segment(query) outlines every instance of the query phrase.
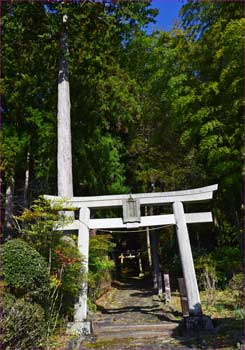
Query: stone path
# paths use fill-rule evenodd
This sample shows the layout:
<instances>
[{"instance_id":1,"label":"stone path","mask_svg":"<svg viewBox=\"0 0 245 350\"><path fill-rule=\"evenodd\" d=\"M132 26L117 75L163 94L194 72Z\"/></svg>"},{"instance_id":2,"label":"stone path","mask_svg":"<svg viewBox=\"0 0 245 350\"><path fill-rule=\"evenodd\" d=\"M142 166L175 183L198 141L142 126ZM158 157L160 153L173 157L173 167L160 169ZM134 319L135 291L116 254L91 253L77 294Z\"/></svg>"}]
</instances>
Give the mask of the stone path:
<instances>
[{"instance_id":1,"label":"stone path","mask_svg":"<svg viewBox=\"0 0 245 350\"><path fill-rule=\"evenodd\" d=\"M98 309L96 313L92 324L94 336L90 340L81 344L80 350L96 349L117 350L159 350L190 349L190 347L186 348L182 346L181 348L171 345L175 340L171 337L179 325L174 315L168 307L164 310L163 303L156 294L151 287L151 280L143 280L135 278L131 278L123 281L114 283L112 289L101 298L97 302Z\"/></svg>"},{"instance_id":2,"label":"stone path","mask_svg":"<svg viewBox=\"0 0 245 350\"><path fill-rule=\"evenodd\" d=\"M91 350L95 349L100 350L198 350L202 349L213 350L245 350L242 341L236 342L234 336L230 335L229 327L223 329L218 326L214 333L207 335L201 335L191 338L180 336L179 329L180 314L174 310L170 305L166 305L160 301L151 288L151 281L136 279L129 279L122 282L116 282L110 290L102 297L98 301L98 310L93 316L93 327L94 333L86 338L65 336L63 342L59 342L60 346L57 350ZM243 339L239 334L243 332L242 327L236 339Z\"/></svg>"},{"instance_id":3,"label":"stone path","mask_svg":"<svg viewBox=\"0 0 245 350\"><path fill-rule=\"evenodd\" d=\"M99 350L195 350L201 349L216 350L230 350L234 347L213 346L209 346L201 339L187 339L180 336L179 329L179 314L174 312L169 306L164 305L155 294L151 287L151 281L136 279L129 279L122 282L116 282L108 293L107 293L97 301L98 306L98 310L94 316L92 324L94 334L71 349L88 350L96 349Z\"/></svg>"},{"instance_id":4,"label":"stone path","mask_svg":"<svg viewBox=\"0 0 245 350\"><path fill-rule=\"evenodd\" d=\"M161 302L155 292L151 287L151 281L134 278L126 280L125 282L118 282L114 283L112 290L97 301L98 311L96 315L96 321L110 322L116 324L126 324L130 323L139 324L162 324L162 322L170 322L174 320L170 311L168 315L163 312L163 302Z\"/></svg>"}]
</instances>

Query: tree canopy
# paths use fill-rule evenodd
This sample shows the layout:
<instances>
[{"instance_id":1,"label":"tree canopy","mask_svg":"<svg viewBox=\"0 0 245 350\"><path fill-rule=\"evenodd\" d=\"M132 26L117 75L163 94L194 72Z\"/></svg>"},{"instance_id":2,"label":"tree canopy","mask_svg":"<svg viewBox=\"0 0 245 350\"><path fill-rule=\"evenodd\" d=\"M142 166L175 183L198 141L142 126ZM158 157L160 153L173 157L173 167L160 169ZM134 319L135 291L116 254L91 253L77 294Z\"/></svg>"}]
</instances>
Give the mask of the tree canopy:
<instances>
[{"instance_id":1,"label":"tree canopy","mask_svg":"<svg viewBox=\"0 0 245 350\"><path fill-rule=\"evenodd\" d=\"M66 28L69 48L67 56L70 76L74 195L94 195L148 191L152 182L157 190L177 190L219 183L219 190L215 206L215 226L208 235L214 244L241 244L242 211L242 146L243 130L242 126L243 106L243 2L215 2L190 0L183 5L181 11L181 22L168 32L158 31L148 34L144 27L153 20L158 10L152 8L149 1L136 2L114 1L95 2L91 1L44 5L40 3L4 3L2 56L3 68L1 90L3 94L2 165L4 180L3 192L14 178L14 213L19 213L22 207L28 205L40 194L57 194L56 150L57 82L60 52L59 42L62 30L62 15L67 13L68 19Z\"/></svg>"}]
</instances>

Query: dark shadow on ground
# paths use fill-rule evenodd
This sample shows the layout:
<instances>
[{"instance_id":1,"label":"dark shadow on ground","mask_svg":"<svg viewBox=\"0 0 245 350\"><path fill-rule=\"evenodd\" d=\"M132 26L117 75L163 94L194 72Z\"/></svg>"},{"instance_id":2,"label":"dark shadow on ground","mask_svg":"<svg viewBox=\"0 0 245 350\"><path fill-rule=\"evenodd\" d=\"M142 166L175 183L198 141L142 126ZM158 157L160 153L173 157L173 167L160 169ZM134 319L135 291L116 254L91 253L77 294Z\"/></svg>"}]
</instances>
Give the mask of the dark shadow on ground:
<instances>
[{"instance_id":1,"label":"dark shadow on ground","mask_svg":"<svg viewBox=\"0 0 245 350\"><path fill-rule=\"evenodd\" d=\"M143 315L150 315L163 322L179 322L168 316L175 314L170 310L165 310L159 306L158 300L154 300L151 305L129 305L124 307L112 308L105 308L101 305L97 305L98 311L105 315L118 315L128 313L139 313ZM157 292L153 288L152 280L150 277L140 278L135 278L130 277L126 278L123 278L119 281L114 281L112 284L113 287L120 290L131 290L135 291L128 295L141 299L149 297L149 298L154 297L154 294L158 299ZM180 316L180 312L179 314L176 310L175 317Z\"/></svg>"},{"instance_id":2,"label":"dark shadow on ground","mask_svg":"<svg viewBox=\"0 0 245 350\"><path fill-rule=\"evenodd\" d=\"M134 290L136 289L142 291L152 292L154 294L155 292L153 288L153 283L150 277L142 278L134 277L136 278L130 277L125 277L118 280L112 282L112 287L123 290Z\"/></svg>"},{"instance_id":3,"label":"dark shadow on ground","mask_svg":"<svg viewBox=\"0 0 245 350\"><path fill-rule=\"evenodd\" d=\"M154 316L161 321L166 322L173 322L172 319L167 317L166 314L158 314L162 311L154 306L131 306L119 308L108 309L101 306L97 306L97 308L102 314L113 315L118 315L128 313L140 313L144 315L152 315ZM178 321L174 321L175 322L178 323ZM132 314L132 318L133 320L133 316Z\"/></svg>"}]
</instances>

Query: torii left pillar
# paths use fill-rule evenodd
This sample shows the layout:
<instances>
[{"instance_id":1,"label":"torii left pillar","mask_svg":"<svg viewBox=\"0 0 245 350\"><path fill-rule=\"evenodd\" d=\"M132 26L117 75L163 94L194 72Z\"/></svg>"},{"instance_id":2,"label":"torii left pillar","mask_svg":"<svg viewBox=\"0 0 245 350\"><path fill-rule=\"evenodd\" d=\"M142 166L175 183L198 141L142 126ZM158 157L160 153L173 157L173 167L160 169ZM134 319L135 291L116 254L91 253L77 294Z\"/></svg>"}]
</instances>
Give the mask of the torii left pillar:
<instances>
[{"instance_id":1,"label":"torii left pillar","mask_svg":"<svg viewBox=\"0 0 245 350\"><path fill-rule=\"evenodd\" d=\"M88 287L87 278L88 270L89 248L89 229L90 211L86 206L80 209L79 215L79 219L80 223L79 222L78 241L78 248L81 255L83 259L83 269L82 269L85 274L85 280L82 284L79 298L77 303L75 304L74 321L69 328L70 328L73 333L77 333L81 335L90 334L91 332L90 328L90 324L87 320L87 297Z\"/></svg>"}]
</instances>

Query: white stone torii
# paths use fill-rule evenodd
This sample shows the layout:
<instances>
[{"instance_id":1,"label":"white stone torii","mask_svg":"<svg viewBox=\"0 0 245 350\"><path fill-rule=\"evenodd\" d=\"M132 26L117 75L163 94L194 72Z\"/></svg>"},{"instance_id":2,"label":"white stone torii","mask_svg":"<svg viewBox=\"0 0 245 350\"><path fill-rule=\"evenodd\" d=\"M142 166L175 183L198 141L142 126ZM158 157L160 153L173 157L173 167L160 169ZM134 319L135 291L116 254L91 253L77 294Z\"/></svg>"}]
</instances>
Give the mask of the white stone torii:
<instances>
[{"instance_id":1,"label":"white stone torii","mask_svg":"<svg viewBox=\"0 0 245 350\"><path fill-rule=\"evenodd\" d=\"M217 190L218 186L216 183L215 185L189 190L166 192L143 193L128 195L129 194L88 197L74 197L66 199L63 205L64 209L79 209L79 220L75 220L71 223L62 228L62 230L78 230L78 247L81 254L85 257L84 268L87 273L88 269L89 243L89 229L137 228L172 224L177 226L177 236L183 273L185 281L190 315L199 315L201 312L201 306L199 293L194 266L190 242L188 233L187 224L198 223L212 222L212 212L188 213L184 213L183 202L196 202L213 199L213 192ZM138 200L140 205L157 205L171 203L173 204L173 214L145 216L140 218L140 222L124 223L123 218L90 219L90 208L117 207L122 207L124 202L130 198ZM75 313L74 317L75 329L78 330L83 324L87 317L87 285L85 282L78 302L75 306ZM64 200L62 197L45 195L45 198L51 201Z\"/></svg>"}]
</instances>

